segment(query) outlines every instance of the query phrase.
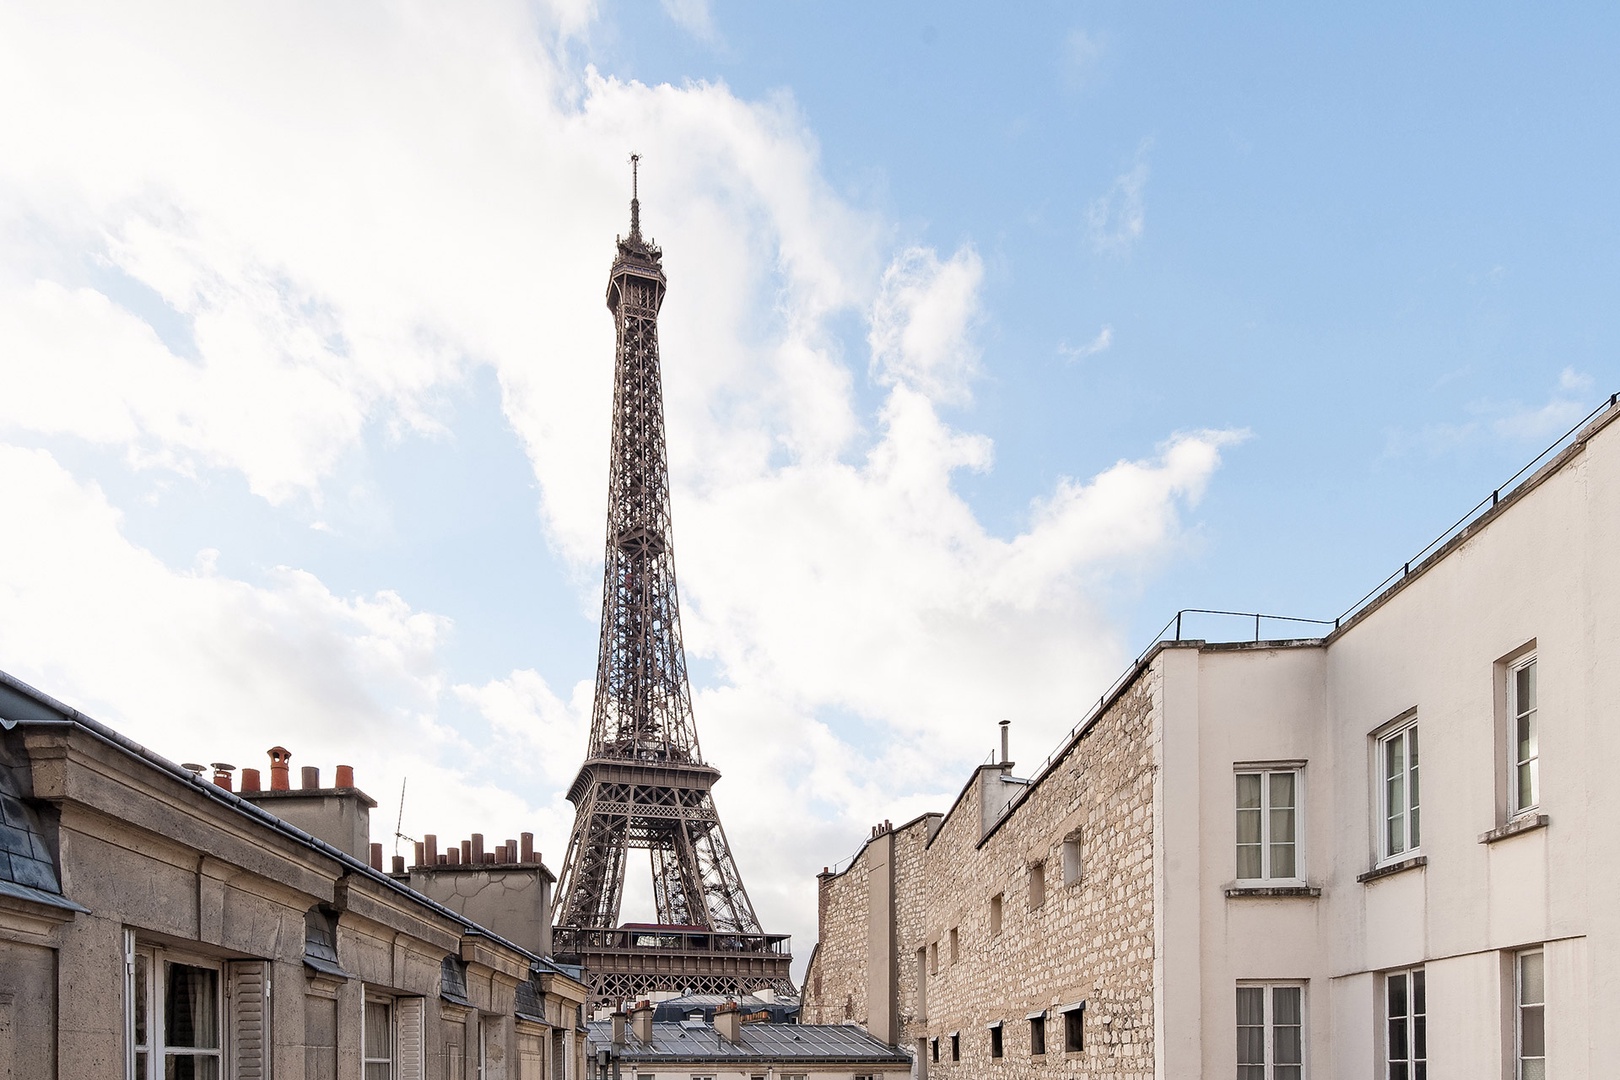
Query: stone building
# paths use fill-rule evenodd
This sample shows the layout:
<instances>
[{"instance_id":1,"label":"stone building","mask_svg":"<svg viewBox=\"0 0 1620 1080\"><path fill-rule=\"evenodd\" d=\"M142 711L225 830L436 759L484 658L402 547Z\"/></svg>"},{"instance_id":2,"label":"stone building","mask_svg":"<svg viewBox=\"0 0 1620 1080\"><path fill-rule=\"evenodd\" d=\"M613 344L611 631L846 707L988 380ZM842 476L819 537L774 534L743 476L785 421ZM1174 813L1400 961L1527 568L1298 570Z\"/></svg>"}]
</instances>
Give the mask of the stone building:
<instances>
[{"instance_id":1,"label":"stone building","mask_svg":"<svg viewBox=\"0 0 1620 1080\"><path fill-rule=\"evenodd\" d=\"M806 1022L853 1022L912 1053L919 1076L1168 1078L1238 1076L1241 1080L1610 1077L1620 1056L1620 1028L1602 1021L1620 1008L1620 788L1620 662L1620 411L1614 399L1565 448L1322 638L1247 642L1161 641L1128 670L1047 761L1020 779L1006 759L977 769L947 812L876 829L848 868L820 876L820 940L806 976Z\"/></svg>"},{"instance_id":2,"label":"stone building","mask_svg":"<svg viewBox=\"0 0 1620 1080\"><path fill-rule=\"evenodd\" d=\"M380 848L369 843L369 800L341 766L336 787L323 789L313 769L298 790L287 784L287 750L272 750L271 788L260 791L258 770L243 770L243 792L231 791L231 769L220 766L213 779L164 759L93 720L0 672L0 1077L34 1080L303 1078L321 1080L578 1080L585 1071L582 1007L588 992L581 975L407 885L412 875L383 873ZM511 890L544 911L542 891ZM546 883L550 873L537 866L514 868Z\"/></svg>"}]
</instances>

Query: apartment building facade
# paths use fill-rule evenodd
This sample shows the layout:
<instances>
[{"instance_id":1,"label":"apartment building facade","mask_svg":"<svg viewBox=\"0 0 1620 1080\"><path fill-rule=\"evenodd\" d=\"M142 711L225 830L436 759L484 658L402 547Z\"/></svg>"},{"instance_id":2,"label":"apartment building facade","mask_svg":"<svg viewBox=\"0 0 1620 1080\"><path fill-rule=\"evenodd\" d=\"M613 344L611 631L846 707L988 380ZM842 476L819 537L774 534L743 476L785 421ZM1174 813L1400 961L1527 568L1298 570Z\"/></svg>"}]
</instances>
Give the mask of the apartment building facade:
<instances>
[{"instance_id":1,"label":"apartment building facade","mask_svg":"<svg viewBox=\"0 0 1620 1080\"><path fill-rule=\"evenodd\" d=\"M805 981L807 1022L854 1021L914 1054L917 1075L1041 1077L1435 1078L1523 1080L1610 1076L1620 1058L1620 1028L1604 1021L1620 1004L1620 685L1620 410L1612 402L1569 446L1334 631L1321 639L1234 643L1163 641L1130 670L1049 761L1021 780L1006 761L979 768L948 812L875 831L848 869L820 876L821 938Z\"/></svg>"},{"instance_id":2,"label":"apartment building facade","mask_svg":"<svg viewBox=\"0 0 1620 1080\"><path fill-rule=\"evenodd\" d=\"M365 823L371 802L346 775L335 789L285 786L285 749L272 750L272 770L283 774L269 792L233 792L222 772L213 779L165 759L28 685L0 672L0 1078L40 1080L579 1080L585 1073L584 981L578 969L569 970L408 886L409 874L385 874ZM550 880L536 859L534 877ZM305 814L307 829L287 819Z\"/></svg>"}]
</instances>

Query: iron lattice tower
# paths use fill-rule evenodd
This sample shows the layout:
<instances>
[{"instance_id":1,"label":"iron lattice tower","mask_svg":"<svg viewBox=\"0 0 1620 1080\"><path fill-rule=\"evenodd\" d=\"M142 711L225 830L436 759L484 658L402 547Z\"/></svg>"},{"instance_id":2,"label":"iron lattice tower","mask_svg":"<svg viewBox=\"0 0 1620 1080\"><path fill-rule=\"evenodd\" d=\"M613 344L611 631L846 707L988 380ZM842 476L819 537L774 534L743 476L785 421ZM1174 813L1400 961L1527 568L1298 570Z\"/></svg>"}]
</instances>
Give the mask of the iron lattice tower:
<instances>
[{"instance_id":1,"label":"iron lattice tower","mask_svg":"<svg viewBox=\"0 0 1620 1080\"><path fill-rule=\"evenodd\" d=\"M599 658L588 755L568 793L577 813L557 888L553 914L555 949L585 964L598 1004L656 990L738 994L765 987L790 991L788 938L763 934L721 827L710 791L721 774L701 758L681 637L673 551L657 323L667 284L658 247L642 237L634 171L630 234L618 239L606 299L615 320L617 342ZM627 858L631 849L649 849L657 924L619 925Z\"/></svg>"}]
</instances>

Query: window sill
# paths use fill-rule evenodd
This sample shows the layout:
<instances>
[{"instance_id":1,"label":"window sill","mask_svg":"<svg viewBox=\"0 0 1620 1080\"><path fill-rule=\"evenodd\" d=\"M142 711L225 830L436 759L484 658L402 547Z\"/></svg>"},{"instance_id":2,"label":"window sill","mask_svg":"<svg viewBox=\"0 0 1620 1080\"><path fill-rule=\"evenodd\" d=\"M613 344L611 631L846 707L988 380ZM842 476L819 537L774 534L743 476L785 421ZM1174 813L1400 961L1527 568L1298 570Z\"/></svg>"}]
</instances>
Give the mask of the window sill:
<instances>
[{"instance_id":1,"label":"window sill","mask_svg":"<svg viewBox=\"0 0 1620 1080\"><path fill-rule=\"evenodd\" d=\"M1358 876L1356 880L1360 883L1367 883L1394 875L1410 869L1426 866L1428 858L1424 855L1418 855L1375 868Z\"/></svg>"},{"instance_id":2,"label":"window sill","mask_svg":"<svg viewBox=\"0 0 1620 1080\"><path fill-rule=\"evenodd\" d=\"M1224 893L1227 898L1316 898L1321 896L1321 888L1307 885L1269 885L1263 886L1233 885L1225 888Z\"/></svg>"},{"instance_id":3,"label":"window sill","mask_svg":"<svg viewBox=\"0 0 1620 1080\"><path fill-rule=\"evenodd\" d=\"M1550 817L1545 814L1527 814L1480 835L1479 844L1491 844L1524 833L1547 827L1550 823Z\"/></svg>"}]
</instances>

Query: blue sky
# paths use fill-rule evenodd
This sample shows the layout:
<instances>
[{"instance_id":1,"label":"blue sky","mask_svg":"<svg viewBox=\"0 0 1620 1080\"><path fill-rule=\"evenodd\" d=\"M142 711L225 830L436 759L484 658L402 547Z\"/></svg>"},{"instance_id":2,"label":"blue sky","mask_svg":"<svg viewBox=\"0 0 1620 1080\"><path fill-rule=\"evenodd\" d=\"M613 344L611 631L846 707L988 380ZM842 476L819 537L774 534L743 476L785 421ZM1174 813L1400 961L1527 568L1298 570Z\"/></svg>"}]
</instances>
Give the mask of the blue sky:
<instances>
[{"instance_id":1,"label":"blue sky","mask_svg":"<svg viewBox=\"0 0 1620 1080\"><path fill-rule=\"evenodd\" d=\"M810 949L815 871L852 853L872 822L944 807L1010 717L1016 757L1036 761L1179 606L1332 618L1620 385L1617 27L1610 12L1472 6L1384 12L1033 4L1006 11L965 5L557 4L456 8L268 5L135 16L114 4L14 6L0 23L0 479L13 525L0 534L0 666L178 759L261 764L265 747L285 741L300 764L355 763L363 787L391 809L407 776L406 834L536 831L549 862L561 859L593 681L613 329L601 299L615 234L627 228L628 152L641 151L644 225L665 247L671 286L662 327L683 616L704 750L726 776L717 797L757 907Z\"/></svg>"}]
</instances>

